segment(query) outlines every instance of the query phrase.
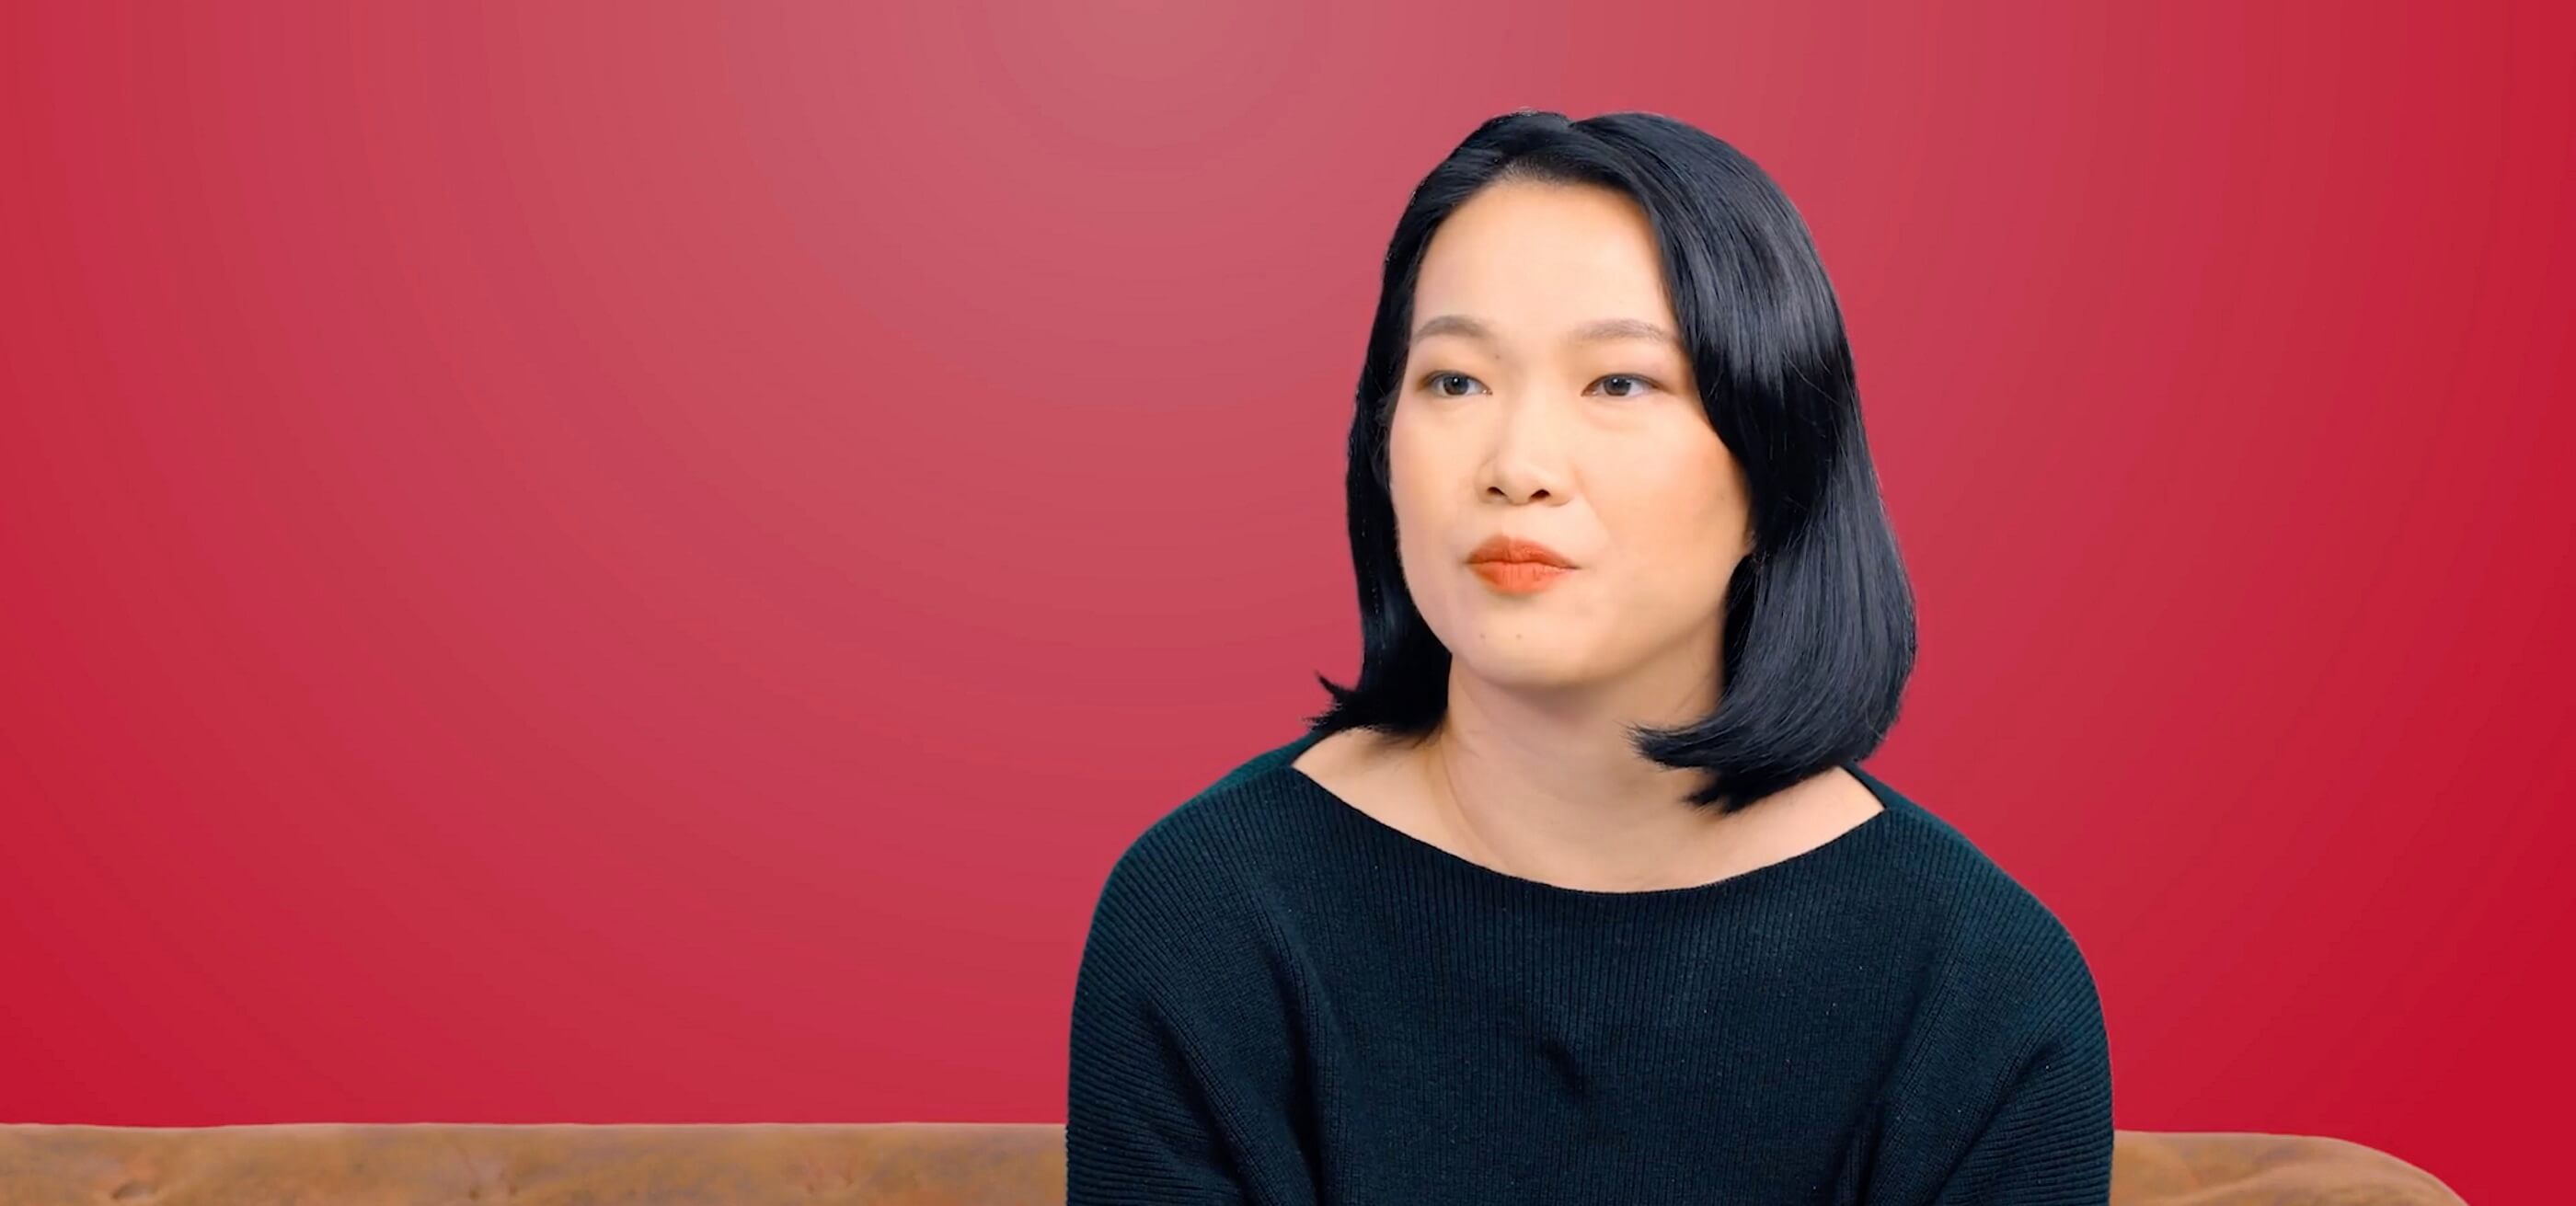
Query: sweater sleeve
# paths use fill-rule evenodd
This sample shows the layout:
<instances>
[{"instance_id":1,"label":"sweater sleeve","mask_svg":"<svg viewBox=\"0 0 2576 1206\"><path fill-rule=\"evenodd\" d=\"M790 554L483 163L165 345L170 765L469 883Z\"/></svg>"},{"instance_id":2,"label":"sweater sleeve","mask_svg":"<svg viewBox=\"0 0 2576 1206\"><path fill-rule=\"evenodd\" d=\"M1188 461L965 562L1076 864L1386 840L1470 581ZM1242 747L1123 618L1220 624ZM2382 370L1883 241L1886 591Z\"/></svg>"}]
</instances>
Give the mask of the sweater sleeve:
<instances>
[{"instance_id":1,"label":"sweater sleeve","mask_svg":"<svg viewBox=\"0 0 2576 1206\"><path fill-rule=\"evenodd\" d=\"M2107 1039L2099 999L2078 955L2073 971L2062 977L2054 1023L2043 1030L2017 1068L2002 1099L1955 1165L1935 1200L1939 1206L2103 1206L2109 1199L2115 1133Z\"/></svg>"},{"instance_id":2,"label":"sweater sleeve","mask_svg":"<svg viewBox=\"0 0 2576 1206\"><path fill-rule=\"evenodd\" d=\"M1067 1206L1306 1206L1314 1198L1304 1143L1290 1119L1294 1070L1288 1017L1241 893L1218 881L1219 853L1170 849L1170 835L1156 829L1121 857L1102 891L1083 950L1072 1006L1066 1133Z\"/></svg>"},{"instance_id":3,"label":"sweater sleeve","mask_svg":"<svg viewBox=\"0 0 2576 1206\"><path fill-rule=\"evenodd\" d=\"M2010 1094L1971 1145L1935 1200L1942 1206L2057 1206L2103 1206L2109 1199L2114 1135L2109 1072L2100 1044L2078 1040L2048 1043L2031 1059Z\"/></svg>"},{"instance_id":4,"label":"sweater sleeve","mask_svg":"<svg viewBox=\"0 0 2576 1206\"><path fill-rule=\"evenodd\" d=\"M1968 910L1978 928L1954 945L1938 989L1919 1004L1889 1082L1855 1131L1833 1201L1857 1206L2105 1206L2109 1198L2113 1148L2112 1085L2101 1002L2088 966L2070 934L2027 900Z\"/></svg>"}]
</instances>

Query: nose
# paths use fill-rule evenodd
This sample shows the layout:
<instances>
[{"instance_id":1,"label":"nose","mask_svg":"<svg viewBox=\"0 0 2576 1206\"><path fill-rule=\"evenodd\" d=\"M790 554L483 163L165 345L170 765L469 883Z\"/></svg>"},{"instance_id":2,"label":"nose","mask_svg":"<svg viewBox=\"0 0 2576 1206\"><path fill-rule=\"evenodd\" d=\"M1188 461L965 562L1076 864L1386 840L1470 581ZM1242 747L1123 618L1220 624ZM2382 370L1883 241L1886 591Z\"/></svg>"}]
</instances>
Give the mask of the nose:
<instances>
[{"instance_id":1,"label":"nose","mask_svg":"<svg viewBox=\"0 0 2576 1206\"><path fill-rule=\"evenodd\" d=\"M1565 494L1564 443L1556 427L1560 409L1533 395L1502 401L1492 437L1493 443L1481 474L1484 495L1515 504L1561 501Z\"/></svg>"}]
</instances>

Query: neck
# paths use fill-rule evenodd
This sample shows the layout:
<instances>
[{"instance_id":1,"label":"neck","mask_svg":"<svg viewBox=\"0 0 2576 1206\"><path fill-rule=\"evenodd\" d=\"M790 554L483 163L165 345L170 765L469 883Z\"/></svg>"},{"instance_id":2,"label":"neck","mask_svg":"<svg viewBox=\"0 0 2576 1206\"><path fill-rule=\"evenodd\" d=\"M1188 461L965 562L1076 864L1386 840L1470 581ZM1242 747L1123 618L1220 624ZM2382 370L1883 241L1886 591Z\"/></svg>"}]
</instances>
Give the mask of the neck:
<instances>
[{"instance_id":1,"label":"neck","mask_svg":"<svg viewBox=\"0 0 2576 1206\"><path fill-rule=\"evenodd\" d=\"M1711 691L1667 690L1663 707L1613 699L1607 693L1532 695L1484 684L1452 666L1448 710L1442 724L1417 752L1416 769L1438 820L1474 858L1512 873L1552 883L1620 892L1693 884L1704 878L1719 834L1738 820L1691 804L1687 794L1705 780L1701 771L1665 767L1637 753L1625 728L1630 724L1679 725L1705 715L1714 702Z\"/></svg>"}]
</instances>

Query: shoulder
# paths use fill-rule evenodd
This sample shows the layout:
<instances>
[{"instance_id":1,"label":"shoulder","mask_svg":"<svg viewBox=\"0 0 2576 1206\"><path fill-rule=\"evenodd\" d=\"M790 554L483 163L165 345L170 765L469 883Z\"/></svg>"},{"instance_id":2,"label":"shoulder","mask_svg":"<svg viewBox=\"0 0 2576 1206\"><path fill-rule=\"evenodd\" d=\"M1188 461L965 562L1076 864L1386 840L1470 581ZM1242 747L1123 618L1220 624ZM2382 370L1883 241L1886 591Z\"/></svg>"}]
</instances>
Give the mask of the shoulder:
<instances>
[{"instance_id":1,"label":"shoulder","mask_svg":"<svg viewBox=\"0 0 2576 1206\"><path fill-rule=\"evenodd\" d=\"M2077 1188L2084 1200L2098 1202L2109 1177L2113 1138L2111 1058L2101 1001L2085 955L2058 914L1947 819L1911 799L1890 804L1898 840L1886 844L1887 860L1873 870L1896 898L1880 915L1906 928L1906 966L1891 976L1902 983L1908 1014L1888 1035L1894 1045L1865 1139L1873 1184L1923 1186L1923 1199L1953 1200L1963 1193L2074 1200L2038 1182ZM2025 1182L2019 1191L2003 1189L2018 1177Z\"/></svg>"},{"instance_id":2,"label":"shoulder","mask_svg":"<svg viewBox=\"0 0 2576 1206\"><path fill-rule=\"evenodd\" d=\"M2099 1002L2089 963L2077 939L2058 912L1943 815L1863 772L1864 780L1888 803L1898 836L1888 861L1888 887L1924 929L1919 935L1928 958L1924 972L1968 999L1983 998L1989 1008L2030 1011L2079 1026L2098 1025Z\"/></svg>"},{"instance_id":3,"label":"shoulder","mask_svg":"<svg viewBox=\"0 0 2576 1206\"><path fill-rule=\"evenodd\" d=\"M1259 751L1228 766L1211 781L1152 819L1119 855L1111 877L1154 875L1196 881L1243 867L1264 850L1275 847L1273 831L1291 822L1290 812L1278 806L1279 780L1305 742L1299 741Z\"/></svg>"},{"instance_id":4,"label":"shoulder","mask_svg":"<svg viewBox=\"0 0 2576 1206\"><path fill-rule=\"evenodd\" d=\"M1259 751L1230 765L1209 782L1153 818L1119 853L1104 880L1093 921L1094 940L1139 930L1160 941L1207 933L1228 921L1242 921L1259 911L1255 886L1268 879L1262 861L1307 844L1287 829L1294 817L1279 801L1277 775L1287 767L1298 742Z\"/></svg>"},{"instance_id":5,"label":"shoulder","mask_svg":"<svg viewBox=\"0 0 2576 1206\"><path fill-rule=\"evenodd\" d=\"M1193 1041L1269 1067L1279 1056L1265 1047L1312 998L1312 983L1289 938L1304 903L1283 891L1279 865L1316 844L1292 829L1294 812L1272 773L1286 762L1276 749L1243 760L1156 817L1122 849L1105 876L1083 941L1075 992L1078 1027L1085 1019L1154 1017L1159 1024L1200 1036ZM1262 1050L1236 1050L1246 1042Z\"/></svg>"},{"instance_id":6,"label":"shoulder","mask_svg":"<svg viewBox=\"0 0 2576 1206\"><path fill-rule=\"evenodd\" d=\"M1882 916L1905 930L1908 949L1891 973L1905 981L1911 1014L1895 1036L1897 1057L1886 1087L1888 1141L1902 1148L1954 1152L2007 1100L2028 1085L2051 1083L2085 1098L2084 1110L2106 1131L2111 1057L2101 998L2085 953L2059 915L1947 820L1914 800L1899 797L1889 802L1896 839L1878 872L1889 895Z\"/></svg>"}]
</instances>

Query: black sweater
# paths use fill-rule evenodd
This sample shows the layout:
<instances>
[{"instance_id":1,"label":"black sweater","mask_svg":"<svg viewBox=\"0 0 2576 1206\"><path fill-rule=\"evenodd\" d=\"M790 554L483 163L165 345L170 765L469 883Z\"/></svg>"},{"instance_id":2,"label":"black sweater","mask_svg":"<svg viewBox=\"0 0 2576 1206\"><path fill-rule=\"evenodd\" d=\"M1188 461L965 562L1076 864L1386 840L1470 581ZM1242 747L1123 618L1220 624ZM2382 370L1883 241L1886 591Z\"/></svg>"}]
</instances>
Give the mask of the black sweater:
<instances>
[{"instance_id":1,"label":"black sweater","mask_svg":"<svg viewBox=\"0 0 2576 1206\"><path fill-rule=\"evenodd\" d=\"M1252 758L1149 826L1113 864L1084 944L1072 1010L1066 1149L1069 1203L1247 1203L1346 1206L1842 1203L2106 1203L2114 1132L2107 1036L2091 970L2059 919L1945 821L1848 763L1887 808L1814 850L1709 884L1665 890L1603 893L1551 885L1487 868L1374 819L1288 763L1317 739L1312 733Z\"/></svg>"}]
</instances>

